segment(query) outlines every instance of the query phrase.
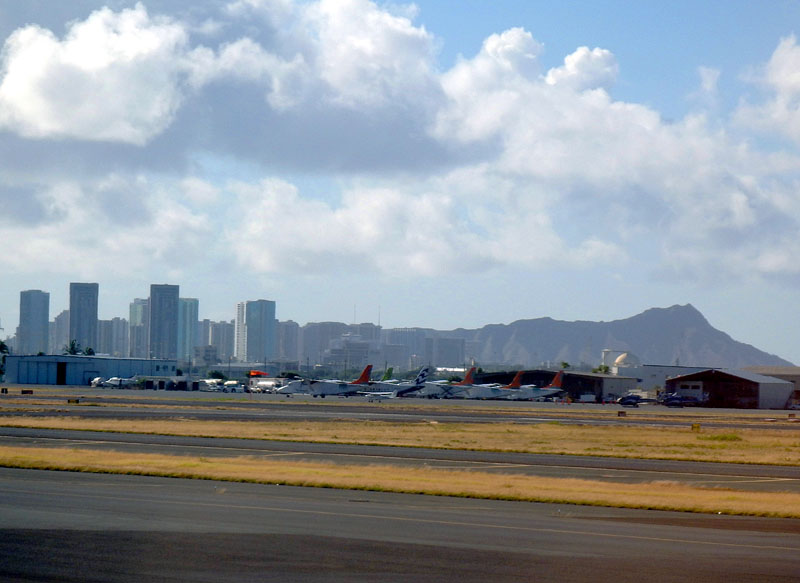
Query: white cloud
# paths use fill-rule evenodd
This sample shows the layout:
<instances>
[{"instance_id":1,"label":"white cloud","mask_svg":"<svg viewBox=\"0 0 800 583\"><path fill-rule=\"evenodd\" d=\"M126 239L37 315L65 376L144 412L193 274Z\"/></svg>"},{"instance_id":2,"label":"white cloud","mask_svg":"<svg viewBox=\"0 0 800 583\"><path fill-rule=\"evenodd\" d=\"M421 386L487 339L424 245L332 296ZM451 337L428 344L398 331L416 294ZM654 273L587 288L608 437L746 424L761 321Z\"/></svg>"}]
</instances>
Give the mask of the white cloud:
<instances>
[{"instance_id":1,"label":"white cloud","mask_svg":"<svg viewBox=\"0 0 800 583\"><path fill-rule=\"evenodd\" d=\"M30 138L62 137L106 141L117 141L142 145L169 125L182 100L182 73L186 35L181 26L165 17L151 19L142 4L137 4L135 8L116 13L106 8L94 12L84 21L71 24L63 40L59 40L49 31L33 25L17 30L6 41L2 55L2 81L0 85L0 125Z\"/></svg>"},{"instance_id":2,"label":"white cloud","mask_svg":"<svg viewBox=\"0 0 800 583\"><path fill-rule=\"evenodd\" d=\"M797 44L797 38L793 35L782 39L770 58L758 80L770 95L763 104L742 104L736 114L736 118L740 124L747 127L786 136L795 141L800 143L800 48Z\"/></svg>"},{"instance_id":3,"label":"white cloud","mask_svg":"<svg viewBox=\"0 0 800 583\"><path fill-rule=\"evenodd\" d=\"M48 218L35 224L6 224L3 228L5 240L12 242L0 261L7 273L43 272L95 278L108 277L129 277L137 273L147 273L152 269L183 269L208 256L210 225L210 218L194 212L169 190L165 190L140 177L110 175L93 184L63 183L55 184L34 194Z\"/></svg>"},{"instance_id":4,"label":"white cloud","mask_svg":"<svg viewBox=\"0 0 800 583\"><path fill-rule=\"evenodd\" d=\"M180 185L183 196L191 202L199 206L207 206L219 201L220 197L220 189L208 182L195 177L188 177L181 180Z\"/></svg>"},{"instance_id":5,"label":"white cloud","mask_svg":"<svg viewBox=\"0 0 800 583\"><path fill-rule=\"evenodd\" d=\"M614 56L610 51L598 48L590 49L584 46L579 48L574 52L564 58L564 66L550 69L544 79L549 85L566 84L576 90L592 89L602 87L607 88L615 82L618 74L618 65Z\"/></svg>"},{"instance_id":6,"label":"white cloud","mask_svg":"<svg viewBox=\"0 0 800 583\"><path fill-rule=\"evenodd\" d=\"M764 152L713 118L697 114L669 124L652 107L615 100L610 89L619 73L615 56L607 49L580 47L543 75L540 70L541 43L521 27L489 36L472 58L461 58L449 71L437 71L434 35L413 23L413 6L392 11L365 0L293 3L283 0L239 0L211 16L217 47L193 45L189 28L174 18L149 15L143 5L116 13L104 8L69 26L63 39L33 24L19 29L6 41L0 85L0 125L26 138L66 138L134 144L153 158L174 147L186 160L209 159L213 180L194 168L165 171L145 157L119 170L113 152L95 177L40 176L13 186L26 195L24 203L0 191L0 201L25 221L25 229L8 221L10 239L26 242L1 261L22 271L39 259L41 269L72 270L56 259L60 247L88 270L188 269L203 256L232 257L255 273L325 273L355 271L402 276L540 269L630 265L640 273L656 270L722 280L746 272L768 276L793 274L800 206L797 151ZM771 93L766 103L741 107L738 121L799 137L800 53L793 37L783 40L764 69L763 82ZM119 225L105 253L90 255L96 225ZM714 94L720 70L700 69L703 92ZM331 189L312 197L309 184L318 179ZM247 178L227 177L226 169L247 167ZM209 236L215 225L226 225L222 236Z\"/></svg>"},{"instance_id":7,"label":"white cloud","mask_svg":"<svg viewBox=\"0 0 800 583\"><path fill-rule=\"evenodd\" d=\"M434 40L423 28L415 27L407 17L395 15L378 8L374 3L366 0L323 0L308 7L304 19L312 34L319 38L315 58L315 68L318 75L332 90L331 97L335 103L350 107L366 107L385 106L395 101L403 103L418 101L420 92L428 93L435 87L432 72Z\"/></svg>"},{"instance_id":8,"label":"white cloud","mask_svg":"<svg viewBox=\"0 0 800 583\"><path fill-rule=\"evenodd\" d=\"M445 196L421 195L389 189L355 188L344 193L341 206L335 207L322 201L303 199L295 186L283 181L271 179L257 184L237 184L232 187L238 198L238 205L249 210L240 224L231 228L228 237L241 263L256 270L265 272L330 273L345 270L357 272L365 271L405 276L417 274L430 275L469 268L460 261L474 262L470 248L474 251L476 243L473 233L461 230L448 217L453 213L452 202Z\"/></svg>"}]
</instances>

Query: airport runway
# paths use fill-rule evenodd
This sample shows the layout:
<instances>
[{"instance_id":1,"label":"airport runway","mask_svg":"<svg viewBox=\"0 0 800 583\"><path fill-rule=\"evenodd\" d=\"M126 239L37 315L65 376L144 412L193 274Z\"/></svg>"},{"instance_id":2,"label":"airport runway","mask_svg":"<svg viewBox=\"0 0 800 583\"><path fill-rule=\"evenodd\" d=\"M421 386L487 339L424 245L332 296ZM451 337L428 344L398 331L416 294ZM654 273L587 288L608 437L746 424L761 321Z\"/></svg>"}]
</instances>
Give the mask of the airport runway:
<instances>
[{"instance_id":1,"label":"airport runway","mask_svg":"<svg viewBox=\"0 0 800 583\"><path fill-rule=\"evenodd\" d=\"M650 405L634 409L624 409L616 405L601 405L487 401L410 399L393 399L378 403L368 403L363 397L315 399L302 394L289 398L281 395L259 394L239 394L222 396L206 392L167 392L97 389L75 387L53 394L52 388L45 394L3 396L0 400L3 415L45 415L76 416L98 419L118 418L129 419L163 419L177 416L208 421L318 421L346 419L396 422L419 422L429 420L458 423L482 423L503 421L524 424L534 424L557 421L567 424L674 426L686 426L696 422L707 423L720 428L761 428L792 431L800 431L800 423L790 423L787 411L727 410L713 410L698 408L675 410L656 405ZM719 417L727 414L737 419L724 420ZM616 411L625 411L625 417L616 417ZM26 405L26 400L36 404Z\"/></svg>"},{"instance_id":2,"label":"airport runway","mask_svg":"<svg viewBox=\"0 0 800 583\"><path fill-rule=\"evenodd\" d=\"M162 582L305 581L315 582L412 581L504 582L508 581L571 582L705 582L800 581L800 521L493 501L143 477L0 469L0 581Z\"/></svg>"},{"instance_id":3,"label":"airport runway","mask_svg":"<svg viewBox=\"0 0 800 583\"><path fill-rule=\"evenodd\" d=\"M708 488L724 488L763 492L800 492L800 468L796 467L595 457L456 450L239 439L146 435L43 429L0 427L0 445L15 447L60 447L186 456L221 457L246 456L267 459L279 458L289 461L317 461L361 465L383 465L486 472L631 483L667 481Z\"/></svg>"}]
</instances>

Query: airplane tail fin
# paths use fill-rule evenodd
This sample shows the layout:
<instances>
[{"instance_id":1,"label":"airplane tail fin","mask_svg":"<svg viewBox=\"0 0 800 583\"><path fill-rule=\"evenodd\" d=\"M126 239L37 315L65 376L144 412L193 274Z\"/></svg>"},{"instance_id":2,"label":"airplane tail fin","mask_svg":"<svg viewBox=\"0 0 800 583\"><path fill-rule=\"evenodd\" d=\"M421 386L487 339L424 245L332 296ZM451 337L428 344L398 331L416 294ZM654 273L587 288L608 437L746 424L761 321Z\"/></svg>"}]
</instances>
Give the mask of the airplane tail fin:
<instances>
[{"instance_id":1,"label":"airplane tail fin","mask_svg":"<svg viewBox=\"0 0 800 583\"><path fill-rule=\"evenodd\" d=\"M473 376L476 369L476 367L471 367L466 374L464 379L459 382L454 384L454 386L459 386L470 385L474 384Z\"/></svg>"},{"instance_id":2,"label":"airplane tail fin","mask_svg":"<svg viewBox=\"0 0 800 583\"><path fill-rule=\"evenodd\" d=\"M393 373L393 367L388 367L385 372L383 376L380 380L383 381L388 381L391 377Z\"/></svg>"},{"instance_id":3,"label":"airplane tail fin","mask_svg":"<svg viewBox=\"0 0 800 583\"><path fill-rule=\"evenodd\" d=\"M424 385L428 377L430 372L430 367L425 365L419 372L414 382L414 386L420 386Z\"/></svg>"},{"instance_id":4,"label":"airplane tail fin","mask_svg":"<svg viewBox=\"0 0 800 583\"><path fill-rule=\"evenodd\" d=\"M563 372L564 371L558 371L554 378L551 382L546 388L562 388Z\"/></svg>"},{"instance_id":5,"label":"airplane tail fin","mask_svg":"<svg viewBox=\"0 0 800 583\"><path fill-rule=\"evenodd\" d=\"M358 379L357 379L350 384L365 384L369 383L371 373L372 369L372 365L370 364L365 367Z\"/></svg>"},{"instance_id":6,"label":"airplane tail fin","mask_svg":"<svg viewBox=\"0 0 800 583\"><path fill-rule=\"evenodd\" d=\"M521 385L521 381L524 371L518 371L515 376L511 383L502 388L511 389L519 388Z\"/></svg>"}]
</instances>

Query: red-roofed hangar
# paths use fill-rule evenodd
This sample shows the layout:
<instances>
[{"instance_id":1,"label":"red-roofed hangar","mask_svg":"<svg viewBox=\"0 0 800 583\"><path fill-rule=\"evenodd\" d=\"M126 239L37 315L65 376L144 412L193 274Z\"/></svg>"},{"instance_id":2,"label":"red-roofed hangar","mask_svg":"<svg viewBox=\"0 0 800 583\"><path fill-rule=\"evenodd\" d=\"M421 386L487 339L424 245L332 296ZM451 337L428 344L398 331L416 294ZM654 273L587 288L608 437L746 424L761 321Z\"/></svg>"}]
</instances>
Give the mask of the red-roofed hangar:
<instances>
[{"instance_id":1,"label":"red-roofed hangar","mask_svg":"<svg viewBox=\"0 0 800 583\"><path fill-rule=\"evenodd\" d=\"M794 400L795 386L792 382L747 371L710 369L666 379L666 391L695 399L706 406L713 407L738 408L783 409L790 407Z\"/></svg>"}]
</instances>

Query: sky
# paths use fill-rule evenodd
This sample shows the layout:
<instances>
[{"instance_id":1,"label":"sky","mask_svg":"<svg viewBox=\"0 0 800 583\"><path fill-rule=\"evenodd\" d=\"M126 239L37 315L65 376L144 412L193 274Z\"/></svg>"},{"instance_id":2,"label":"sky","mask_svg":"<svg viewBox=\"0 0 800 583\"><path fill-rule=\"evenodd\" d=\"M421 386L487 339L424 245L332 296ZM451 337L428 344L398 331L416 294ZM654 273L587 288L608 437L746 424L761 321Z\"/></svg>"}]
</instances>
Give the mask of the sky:
<instances>
[{"instance_id":1,"label":"sky","mask_svg":"<svg viewBox=\"0 0 800 583\"><path fill-rule=\"evenodd\" d=\"M422 0L413 4L359 0L204 0L186 1L0 0L0 314L1 336L13 334L19 318L19 291L38 288L50 292L50 319L68 307L69 281L99 282L99 317L127 316L130 301L148 295L150 283L180 284L182 297L200 298L200 318L231 320L238 300L275 299L279 320L373 322L389 327L471 328L532 318L607 321L630 317L650 308L692 303L718 330L773 354L800 364L800 146L800 0L700 2Z\"/></svg>"}]
</instances>

